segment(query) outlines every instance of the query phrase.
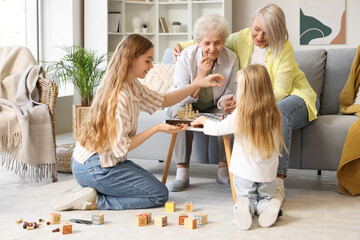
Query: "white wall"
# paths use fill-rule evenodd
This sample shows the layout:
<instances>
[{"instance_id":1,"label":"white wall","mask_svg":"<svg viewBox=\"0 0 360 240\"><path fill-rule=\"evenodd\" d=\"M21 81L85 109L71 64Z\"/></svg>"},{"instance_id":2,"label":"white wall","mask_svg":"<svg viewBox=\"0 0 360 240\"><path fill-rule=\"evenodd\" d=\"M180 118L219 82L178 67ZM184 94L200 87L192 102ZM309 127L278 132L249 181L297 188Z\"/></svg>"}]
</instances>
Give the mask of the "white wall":
<instances>
[{"instance_id":1,"label":"white wall","mask_svg":"<svg viewBox=\"0 0 360 240\"><path fill-rule=\"evenodd\" d=\"M359 12L360 8L360 0L346 0L346 44L330 45L299 45L299 38L300 27L299 20L299 12L300 0L271 0L273 1L265 0L233 0L233 33L247 27L250 27L252 13L261 6L268 3L274 3L281 7L285 13L289 35L289 39L293 46L294 50L302 50L318 48L352 48L360 46L360 16Z\"/></svg>"}]
</instances>

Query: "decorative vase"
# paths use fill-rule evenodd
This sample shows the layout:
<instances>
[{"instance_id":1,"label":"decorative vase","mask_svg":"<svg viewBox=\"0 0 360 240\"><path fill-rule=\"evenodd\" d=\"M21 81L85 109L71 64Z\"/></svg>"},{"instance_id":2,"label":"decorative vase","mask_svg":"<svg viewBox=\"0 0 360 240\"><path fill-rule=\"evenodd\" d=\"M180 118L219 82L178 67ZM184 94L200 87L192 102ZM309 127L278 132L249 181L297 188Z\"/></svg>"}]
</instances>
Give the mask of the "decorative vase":
<instances>
[{"instance_id":1,"label":"decorative vase","mask_svg":"<svg viewBox=\"0 0 360 240\"><path fill-rule=\"evenodd\" d=\"M140 17L135 17L133 18L132 19L132 23L133 31L136 33L140 33L141 30L142 20Z\"/></svg>"},{"instance_id":2,"label":"decorative vase","mask_svg":"<svg viewBox=\"0 0 360 240\"><path fill-rule=\"evenodd\" d=\"M173 33L179 33L180 31L180 29L181 25L172 25L172 29Z\"/></svg>"},{"instance_id":3,"label":"decorative vase","mask_svg":"<svg viewBox=\"0 0 360 240\"><path fill-rule=\"evenodd\" d=\"M148 33L148 28L142 28L142 32L144 33Z\"/></svg>"}]
</instances>

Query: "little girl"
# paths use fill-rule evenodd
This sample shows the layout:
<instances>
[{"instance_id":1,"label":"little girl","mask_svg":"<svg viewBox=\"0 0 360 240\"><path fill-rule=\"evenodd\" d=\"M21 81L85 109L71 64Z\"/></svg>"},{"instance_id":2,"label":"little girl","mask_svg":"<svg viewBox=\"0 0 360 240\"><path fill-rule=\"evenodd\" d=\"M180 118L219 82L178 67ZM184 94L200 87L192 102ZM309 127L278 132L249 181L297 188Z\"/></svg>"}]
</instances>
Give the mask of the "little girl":
<instances>
[{"instance_id":1,"label":"little girl","mask_svg":"<svg viewBox=\"0 0 360 240\"><path fill-rule=\"evenodd\" d=\"M281 147L284 146L281 130L281 115L276 103L271 81L266 68L260 65L250 65L238 72L238 79L236 107L233 113L223 120L219 122L212 121L203 116L196 119L192 124L192 126L204 125L204 134L217 136L221 135L234 134L234 142L229 171L233 173L233 180L235 189L237 196L237 201L234 207L235 219L237 226L243 230L247 230L251 227L252 221L252 217L255 213L260 216L258 220L261 227L269 227L273 225L277 219L280 211L281 202L274 197L276 192L276 184L275 182Z\"/></svg>"}]
</instances>

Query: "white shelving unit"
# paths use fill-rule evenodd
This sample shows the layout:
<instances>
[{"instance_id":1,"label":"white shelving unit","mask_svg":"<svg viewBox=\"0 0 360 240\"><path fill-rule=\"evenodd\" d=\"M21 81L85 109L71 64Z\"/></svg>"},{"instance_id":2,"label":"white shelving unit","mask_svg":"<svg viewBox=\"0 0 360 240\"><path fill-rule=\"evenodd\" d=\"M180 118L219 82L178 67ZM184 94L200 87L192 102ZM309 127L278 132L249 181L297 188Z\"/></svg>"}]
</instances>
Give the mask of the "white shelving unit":
<instances>
[{"instance_id":1,"label":"white shelving unit","mask_svg":"<svg viewBox=\"0 0 360 240\"><path fill-rule=\"evenodd\" d=\"M160 62L166 47L173 46L178 42L192 39L192 28L195 22L200 16L212 13L217 13L226 17L229 23L229 30L232 31L232 0L205 0L201 1L187 0L176 0L174 1L168 0L133 1L129 0L86 0L84 4L85 6L84 20L85 30L85 48L94 49L101 53L114 50L120 41L126 36L133 33L132 20L135 17L140 17L142 21L148 23L149 29L148 33L139 33L154 43L154 63ZM108 32L108 12L120 12L121 16L120 23L120 32ZM169 29L169 33L164 33L159 23L159 17L164 17L167 23ZM179 33L173 33L171 27L172 21L177 21L181 22L181 29Z\"/></svg>"}]
</instances>

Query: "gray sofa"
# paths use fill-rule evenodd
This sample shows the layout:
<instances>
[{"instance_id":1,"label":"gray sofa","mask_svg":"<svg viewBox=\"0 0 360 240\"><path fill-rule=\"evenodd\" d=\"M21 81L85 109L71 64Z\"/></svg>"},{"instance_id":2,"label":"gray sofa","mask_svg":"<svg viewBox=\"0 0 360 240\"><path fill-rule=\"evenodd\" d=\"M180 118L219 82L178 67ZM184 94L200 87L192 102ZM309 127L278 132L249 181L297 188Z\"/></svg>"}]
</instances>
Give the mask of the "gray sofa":
<instances>
[{"instance_id":1,"label":"gray sofa","mask_svg":"<svg viewBox=\"0 0 360 240\"><path fill-rule=\"evenodd\" d=\"M317 93L320 104L320 109L318 119L314 121L309 125L301 129L293 131L289 168L321 170L337 170L341 155L344 142L349 128L359 117L351 115L339 115L339 95L348 77L352 63L356 53L356 48L349 49L331 49L327 50L323 49L300 51L295 52L295 57L299 65L300 69L304 71L311 85ZM129 153L129 159L134 158L160 160L165 160L168 152L171 136L163 133L157 133L138 148ZM191 158L191 162L211 163L217 163L218 155L218 148L216 138L207 136L201 133L196 133L194 137L193 150ZM145 113L140 113L138 132L167 119L165 110L160 110L151 116ZM170 48L165 51L162 64L173 64Z\"/></svg>"}]
</instances>

